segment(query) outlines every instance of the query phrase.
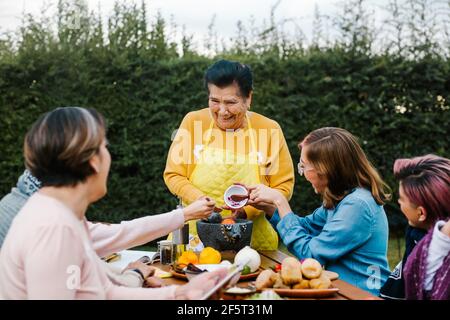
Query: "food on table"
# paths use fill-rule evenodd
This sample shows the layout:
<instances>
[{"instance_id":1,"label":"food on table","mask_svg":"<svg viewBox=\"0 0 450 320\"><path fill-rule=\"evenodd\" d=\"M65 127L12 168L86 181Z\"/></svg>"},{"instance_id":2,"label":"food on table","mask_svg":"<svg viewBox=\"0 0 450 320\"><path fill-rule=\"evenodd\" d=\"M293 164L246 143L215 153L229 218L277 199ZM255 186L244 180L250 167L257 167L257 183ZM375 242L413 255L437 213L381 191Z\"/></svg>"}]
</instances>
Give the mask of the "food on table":
<instances>
[{"instance_id":1,"label":"food on table","mask_svg":"<svg viewBox=\"0 0 450 320\"><path fill-rule=\"evenodd\" d=\"M249 198L249 194L245 195L233 194L235 195L231 195L228 199L236 202L239 203L239 202Z\"/></svg>"},{"instance_id":2,"label":"food on table","mask_svg":"<svg viewBox=\"0 0 450 320\"><path fill-rule=\"evenodd\" d=\"M207 272L207 270L204 270L199 268L193 264L191 263L189 263L186 268L187 271L195 272L200 273Z\"/></svg>"},{"instance_id":3,"label":"food on table","mask_svg":"<svg viewBox=\"0 0 450 320\"><path fill-rule=\"evenodd\" d=\"M321 275L319 278L311 279L309 283L312 289L325 289L329 288L331 284L331 280L325 275Z\"/></svg>"},{"instance_id":4,"label":"food on table","mask_svg":"<svg viewBox=\"0 0 450 320\"><path fill-rule=\"evenodd\" d=\"M246 246L240 250L236 255L234 259L234 263L236 264L240 264L247 265L249 266L252 273L257 271L259 268L261 264L261 258L258 252L250 247L251 246Z\"/></svg>"},{"instance_id":5,"label":"food on table","mask_svg":"<svg viewBox=\"0 0 450 320\"><path fill-rule=\"evenodd\" d=\"M309 279L312 279L319 278L322 272L322 267L320 263L316 260L311 258L306 258L301 264L301 269L303 276Z\"/></svg>"},{"instance_id":6,"label":"food on table","mask_svg":"<svg viewBox=\"0 0 450 320\"><path fill-rule=\"evenodd\" d=\"M214 211L206 220L211 223L221 223L222 221L222 217L220 213L221 212L216 212Z\"/></svg>"},{"instance_id":7,"label":"food on table","mask_svg":"<svg viewBox=\"0 0 450 320\"><path fill-rule=\"evenodd\" d=\"M200 252L199 261L200 264L218 264L221 262L222 258L220 252L211 247L206 247Z\"/></svg>"},{"instance_id":8,"label":"food on table","mask_svg":"<svg viewBox=\"0 0 450 320\"><path fill-rule=\"evenodd\" d=\"M249 266L247 265L245 265L241 273L241 275L246 275L251 273L251 270Z\"/></svg>"},{"instance_id":9,"label":"food on table","mask_svg":"<svg viewBox=\"0 0 450 320\"><path fill-rule=\"evenodd\" d=\"M194 264L198 264L198 258L196 254L193 251L189 250L184 252L183 252L181 256L178 258L177 263L178 267L181 269L185 267L190 263Z\"/></svg>"},{"instance_id":10,"label":"food on table","mask_svg":"<svg viewBox=\"0 0 450 320\"><path fill-rule=\"evenodd\" d=\"M225 292L229 294L246 294L254 292L256 290L246 287L239 287L235 286L226 290Z\"/></svg>"},{"instance_id":11,"label":"food on table","mask_svg":"<svg viewBox=\"0 0 450 320\"><path fill-rule=\"evenodd\" d=\"M231 197L233 196L229 196L227 199L229 203L230 203L232 207L236 207L240 205L240 200L237 200L236 202L236 200Z\"/></svg>"},{"instance_id":12,"label":"food on table","mask_svg":"<svg viewBox=\"0 0 450 320\"><path fill-rule=\"evenodd\" d=\"M283 283L283 281L281 277L280 273L275 273L274 279L275 277L275 282L273 286L273 288L284 289L289 289L290 287Z\"/></svg>"},{"instance_id":13,"label":"food on table","mask_svg":"<svg viewBox=\"0 0 450 320\"><path fill-rule=\"evenodd\" d=\"M308 289L312 288L310 286L310 280L304 279L303 279L298 283L296 284L291 288L296 289Z\"/></svg>"},{"instance_id":14,"label":"food on table","mask_svg":"<svg viewBox=\"0 0 450 320\"><path fill-rule=\"evenodd\" d=\"M223 219L221 223L222 224L234 224L237 223L233 220L235 219L229 218L225 218L227 219Z\"/></svg>"},{"instance_id":15,"label":"food on table","mask_svg":"<svg viewBox=\"0 0 450 320\"><path fill-rule=\"evenodd\" d=\"M260 293L257 293L251 296L248 300L283 300L275 291L271 290L266 290Z\"/></svg>"},{"instance_id":16,"label":"food on table","mask_svg":"<svg viewBox=\"0 0 450 320\"><path fill-rule=\"evenodd\" d=\"M270 269L266 269L261 272L258 276L255 282L255 286L257 290L260 290L265 288L269 288L273 287L274 284L276 279L276 273Z\"/></svg>"},{"instance_id":17,"label":"food on table","mask_svg":"<svg viewBox=\"0 0 450 320\"><path fill-rule=\"evenodd\" d=\"M122 256L118 253L112 253L112 254L102 259L105 261L108 263L109 263L119 260L121 257Z\"/></svg>"},{"instance_id":18,"label":"food on table","mask_svg":"<svg viewBox=\"0 0 450 320\"><path fill-rule=\"evenodd\" d=\"M314 259L306 259L302 262L293 257L286 257L281 264L281 268L274 268L276 272L271 269L264 270L258 277L255 283L258 290L266 288L283 289L328 289L331 285L331 281L327 274L318 261Z\"/></svg>"},{"instance_id":19,"label":"food on table","mask_svg":"<svg viewBox=\"0 0 450 320\"><path fill-rule=\"evenodd\" d=\"M168 272L165 271L159 268L155 267L154 266L155 270L154 273L154 277L161 278L168 278L172 277L172 273Z\"/></svg>"},{"instance_id":20,"label":"food on table","mask_svg":"<svg viewBox=\"0 0 450 320\"><path fill-rule=\"evenodd\" d=\"M302 266L299 260L293 257L287 257L289 258L285 258L282 262L281 273L281 277L283 281L284 284L289 285L293 285L299 283L302 279Z\"/></svg>"},{"instance_id":21,"label":"food on table","mask_svg":"<svg viewBox=\"0 0 450 320\"><path fill-rule=\"evenodd\" d=\"M327 270L323 270L322 273L323 274L327 276L331 281L335 280L339 278L339 274L335 272Z\"/></svg>"},{"instance_id":22,"label":"food on table","mask_svg":"<svg viewBox=\"0 0 450 320\"><path fill-rule=\"evenodd\" d=\"M204 270L199 268L193 264L191 263L189 263L184 272L188 280L190 280L194 277L204 272L208 272L208 270Z\"/></svg>"}]
</instances>

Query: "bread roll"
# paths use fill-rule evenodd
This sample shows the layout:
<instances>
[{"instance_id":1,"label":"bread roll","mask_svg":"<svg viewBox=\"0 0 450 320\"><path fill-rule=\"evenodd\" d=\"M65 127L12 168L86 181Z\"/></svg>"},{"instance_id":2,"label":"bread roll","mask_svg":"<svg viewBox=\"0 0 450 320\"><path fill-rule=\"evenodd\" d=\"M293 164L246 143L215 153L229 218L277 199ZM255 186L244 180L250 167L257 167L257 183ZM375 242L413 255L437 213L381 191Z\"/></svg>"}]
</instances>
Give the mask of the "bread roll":
<instances>
[{"instance_id":1,"label":"bread roll","mask_svg":"<svg viewBox=\"0 0 450 320\"><path fill-rule=\"evenodd\" d=\"M281 269L281 277L284 283L285 284L289 286L299 283L302 279L301 264L297 259L292 257L287 257L289 258L285 258L282 262Z\"/></svg>"},{"instance_id":2,"label":"bread roll","mask_svg":"<svg viewBox=\"0 0 450 320\"><path fill-rule=\"evenodd\" d=\"M264 288L271 288L273 285L275 281L275 272L270 269L266 269L259 274L255 282L255 286L257 290L260 290Z\"/></svg>"},{"instance_id":3,"label":"bread roll","mask_svg":"<svg viewBox=\"0 0 450 320\"><path fill-rule=\"evenodd\" d=\"M331 285L331 280L324 274L323 274L318 278L310 280L309 284L312 289L328 289Z\"/></svg>"},{"instance_id":4,"label":"bread roll","mask_svg":"<svg viewBox=\"0 0 450 320\"><path fill-rule=\"evenodd\" d=\"M319 278L322 272L322 268L320 264L317 260L310 258L308 258L303 261L301 265L301 269L302 273L306 278L311 279Z\"/></svg>"},{"instance_id":5,"label":"bread roll","mask_svg":"<svg viewBox=\"0 0 450 320\"><path fill-rule=\"evenodd\" d=\"M284 289L290 289L290 287L284 284L282 279L280 273L275 273L274 277L273 275L274 283L273 288Z\"/></svg>"},{"instance_id":6,"label":"bread roll","mask_svg":"<svg viewBox=\"0 0 450 320\"><path fill-rule=\"evenodd\" d=\"M293 289L310 289L310 281L305 279L301 280L300 282L293 286Z\"/></svg>"}]
</instances>

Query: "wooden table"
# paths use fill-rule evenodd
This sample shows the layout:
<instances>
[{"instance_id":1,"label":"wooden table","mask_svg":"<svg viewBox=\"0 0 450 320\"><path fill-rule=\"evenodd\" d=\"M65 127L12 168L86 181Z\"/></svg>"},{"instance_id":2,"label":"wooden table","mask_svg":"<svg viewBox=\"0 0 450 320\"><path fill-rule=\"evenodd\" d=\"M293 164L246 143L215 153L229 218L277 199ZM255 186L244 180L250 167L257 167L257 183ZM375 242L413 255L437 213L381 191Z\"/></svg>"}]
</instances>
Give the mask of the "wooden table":
<instances>
[{"instance_id":1,"label":"wooden table","mask_svg":"<svg viewBox=\"0 0 450 320\"><path fill-rule=\"evenodd\" d=\"M321 300L383 300L368 292L358 288L344 281L338 279L338 280L331 281L334 287L339 288L339 292L331 297L325 298L321 298ZM284 258L288 257L288 255L278 250L273 251L259 251L261 258L261 267L264 269L268 269L273 267L277 264L281 262ZM185 280L179 279L173 277L164 279L166 285L176 284L178 285L187 283ZM169 271L171 267L168 265L163 265L156 263L153 265L167 271ZM242 281L237 285L242 286L247 285L250 281Z\"/></svg>"}]
</instances>

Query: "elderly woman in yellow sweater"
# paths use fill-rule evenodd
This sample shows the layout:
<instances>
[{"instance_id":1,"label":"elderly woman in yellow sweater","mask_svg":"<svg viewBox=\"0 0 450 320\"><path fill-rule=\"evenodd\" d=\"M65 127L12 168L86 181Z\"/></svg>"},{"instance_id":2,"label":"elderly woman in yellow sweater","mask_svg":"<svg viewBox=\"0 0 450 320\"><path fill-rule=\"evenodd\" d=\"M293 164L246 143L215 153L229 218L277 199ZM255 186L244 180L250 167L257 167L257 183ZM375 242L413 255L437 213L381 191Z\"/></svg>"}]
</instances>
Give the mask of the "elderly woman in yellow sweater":
<instances>
[{"instance_id":1,"label":"elderly woman in yellow sweater","mask_svg":"<svg viewBox=\"0 0 450 320\"><path fill-rule=\"evenodd\" d=\"M188 113L183 119L170 148L164 173L164 180L169 190L187 204L206 196L215 200L218 207L224 204L223 195L228 186L234 183L252 184L261 183L278 190L289 200L292 194L294 182L294 174L293 163L282 130L277 122L254 112L249 111L252 102L253 84L251 69L246 65L235 61L220 60L209 67L205 75L205 85L209 94L209 107ZM251 247L261 250L275 250L278 246L278 235L264 216L264 212L247 205L238 214L254 221ZM196 223L191 220L190 227L191 233L196 234ZM232 213L228 210L223 210L222 217Z\"/></svg>"}]
</instances>

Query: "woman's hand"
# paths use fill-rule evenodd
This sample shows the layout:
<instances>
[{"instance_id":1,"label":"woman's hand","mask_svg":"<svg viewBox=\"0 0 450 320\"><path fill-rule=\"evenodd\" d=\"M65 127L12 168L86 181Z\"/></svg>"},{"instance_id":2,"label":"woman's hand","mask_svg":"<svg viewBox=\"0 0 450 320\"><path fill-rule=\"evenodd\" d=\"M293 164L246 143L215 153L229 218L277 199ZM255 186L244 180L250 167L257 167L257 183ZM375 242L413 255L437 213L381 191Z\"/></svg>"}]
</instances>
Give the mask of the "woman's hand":
<instances>
[{"instance_id":1,"label":"woman's hand","mask_svg":"<svg viewBox=\"0 0 450 320\"><path fill-rule=\"evenodd\" d=\"M188 206L184 208L183 209L185 220L185 222L190 220L207 218L213 212L215 205L215 201L207 197L202 197L192 203Z\"/></svg>"},{"instance_id":2,"label":"woman's hand","mask_svg":"<svg viewBox=\"0 0 450 320\"><path fill-rule=\"evenodd\" d=\"M148 277L153 275L155 271L155 268L147 265L139 261L136 261L129 263L127 267L126 266L125 270L131 269L129 270L137 269L141 272L145 279Z\"/></svg>"},{"instance_id":3,"label":"woman's hand","mask_svg":"<svg viewBox=\"0 0 450 320\"><path fill-rule=\"evenodd\" d=\"M287 200L282 193L275 189L273 189L262 184L247 186L247 188L250 192L250 195L248 204L254 206L258 208L259 207L263 210L271 217L274 212L277 208L281 219L282 218L292 211L289 204Z\"/></svg>"},{"instance_id":4,"label":"woman's hand","mask_svg":"<svg viewBox=\"0 0 450 320\"><path fill-rule=\"evenodd\" d=\"M143 286L147 288L157 288L165 286L164 282L159 278L154 276L152 276L147 278L146 278Z\"/></svg>"},{"instance_id":5,"label":"woman's hand","mask_svg":"<svg viewBox=\"0 0 450 320\"><path fill-rule=\"evenodd\" d=\"M247 219L247 215L244 209L244 208L235 209L228 207L230 206L224 205L223 206L219 208L222 210L230 210L232 213L231 217L233 218L231 219Z\"/></svg>"},{"instance_id":6,"label":"woman's hand","mask_svg":"<svg viewBox=\"0 0 450 320\"><path fill-rule=\"evenodd\" d=\"M274 204L265 202L264 201L256 202L252 200L249 200L247 204L259 210L261 210L265 212L267 216L271 217L277 208Z\"/></svg>"},{"instance_id":7,"label":"woman's hand","mask_svg":"<svg viewBox=\"0 0 450 320\"><path fill-rule=\"evenodd\" d=\"M247 190L248 189L250 194L249 199L251 202L258 205L259 203L274 204L275 204L275 201L280 199L281 197L284 198L282 194L278 191L262 184L257 184L259 185L255 185L247 186Z\"/></svg>"},{"instance_id":8,"label":"woman's hand","mask_svg":"<svg viewBox=\"0 0 450 320\"><path fill-rule=\"evenodd\" d=\"M204 272L190 280L187 284L177 287L175 294L175 299L188 300L196 300L200 299L203 295L213 288L217 283L227 275L228 270L225 268L210 272Z\"/></svg>"}]
</instances>

